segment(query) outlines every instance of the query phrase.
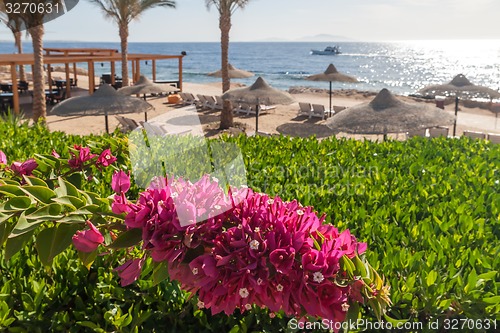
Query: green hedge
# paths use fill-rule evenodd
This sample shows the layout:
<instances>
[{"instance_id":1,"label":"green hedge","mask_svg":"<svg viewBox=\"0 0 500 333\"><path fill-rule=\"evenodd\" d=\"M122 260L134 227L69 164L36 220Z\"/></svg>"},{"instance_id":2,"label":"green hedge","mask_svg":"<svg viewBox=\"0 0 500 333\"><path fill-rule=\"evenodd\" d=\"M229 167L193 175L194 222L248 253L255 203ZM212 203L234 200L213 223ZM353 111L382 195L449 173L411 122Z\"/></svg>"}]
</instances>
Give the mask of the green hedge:
<instances>
[{"instance_id":1,"label":"green hedge","mask_svg":"<svg viewBox=\"0 0 500 333\"><path fill-rule=\"evenodd\" d=\"M394 304L390 313L391 317L427 323L448 318L465 319L497 319L497 329L500 325L499 269L500 265L500 147L480 140L415 138L409 141L376 143L333 138L324 140L279 138L248 138L242 137L222 139L237 144L241 149L247 169L248 184L254 189L289 199L297 199L305 205L313 205L317 211L327 213L327 223L332 223L340 229L349 228L358 239L368 242L367 259L389 280ZM122 289L110 267L116 267L117 258L99 258L89 273L78 261L74 251L68 251L56 258L51 268L43 268L30 245L8 262L0 261L0 331L3 327L13 332L78 331L110 331L207 332L284 331L288 319L278 316L272 320L266 312L258 309L245 316L211 316L208 311L196 310L195 301L179 290L177 284L164 282L157 286L146 280ZM65 152L65 147L74 143L83 144L95 141L118 149L122 159L126 159L126 142L120 135L97 137L80 137L48 132L42 128L0 124L0 147L10 159L24 159L36 153ZM106 195L112 191L104 184L89 183L90 188ZM376 321L372 314L366 313L365 319Z\"/></svg>"}]
</instances>

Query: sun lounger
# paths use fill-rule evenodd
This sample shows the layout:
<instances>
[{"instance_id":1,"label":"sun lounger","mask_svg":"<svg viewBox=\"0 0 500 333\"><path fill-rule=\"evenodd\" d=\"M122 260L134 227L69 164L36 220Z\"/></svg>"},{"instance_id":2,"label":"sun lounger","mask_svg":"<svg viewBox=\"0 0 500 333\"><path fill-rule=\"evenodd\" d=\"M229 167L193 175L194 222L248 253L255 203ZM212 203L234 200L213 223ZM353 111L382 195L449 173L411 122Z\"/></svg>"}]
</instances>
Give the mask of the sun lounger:
<instances>
[{"instance_id":1,"label":"sun lounger","mask_svg":"<svg viewBox=\"0 0 500 333\"><path fill-rule=\"evenodd\" d=\"M407 139L410 138L419 136L420 137L426 137L427 135L427 129L423 128L425 129L420 129L407 132L406 135Z\"/></svg>"},{"instance_id":2,"label":"sun lounger","mask_svg":"<svg viewBox=\"0 0 500 333\"><path fill-rule=\"evenodd\" d=\"M114 117L118 120L122 127L122 131L125 132L125 133L133 130L140 126L135 120L121 116L116 116Z\"/></svg>"},{"instance_id":3,"label":"sun lounger","mask_svg":"<svg viewBox=\"0 0 500 333\"><path fill-rule=\"evenodd\" d=\"M182 100L181 101L182 105L192 105L196 103L196 99L194 95L190 93L180 92L179 93L179 94Z\"/></svg>"},{"instance_id":4,"label":"sun lounger","mask_svg":"<svg viewBox=\"0 0 500 333\"><path fill-rule=\"evenodd\" d=\"M223 102L222 96L218 95L219 96L215 96L215 101L216 101L214 105L214 109L221 110L223 109L223 105L224 101Z\"/></svg>"},{"instance_id":5,"label":"sun lounger","mask_svg":"<svg viewBox=\"0 0 500 333\"><path fill-rule=\"evenodd\" d=\"M250 106L249 104L241 102L242 103L238 103L237 107L235 109L236 112L239 113L241 112L244 113L248 114Z\"/></svg>"},{"instance_id":6,"label":"sun lounger","mask_svg":"<svg viewBox=\"0 0 500 333\"><path fill-rule=\"evenodd\" d=\"M305 116L310 117L312 112L312 108L311 103L299 102L299 111L297 115L298 116Z\"/></svg>"},{"instance_id":7,"label":"sun lounger","mask_svg":"<svg viewBox=\"0 0 500 333\"><path fill-rule=\"evenodd\" d=\"M322 119L324 119L326 118L326 114L324 105L316 104L312 104L312 112L309 117L309 118L314 117L318 117Z\"/></svg>"},{"instance_id":8,"label":"sun lounger","mask_svg":"<svg viewBox=\"0 0 500 333\"><path fill-rule=\"evenodd\" d=\"M333 106L332 109L333 107L334 114L336 114L348 108L344 106Z\"/></svg>"},{"instance_id":9,"label":"sun lounger","mask_svg":"<svg viewBox=\"0 0 500 333\"><path fill-rule=\"evenodd\" d=\"M491 143L500 144L500 134L496 134L490 133L488 135L488 139Z\"/></svg>"},{"instance_id":10,"label":"sun lounger","mask_svg":"<svg viewBox=\"0 0 500 333\"><path fill-rule=\"evenodd\" d=\"M481 132L467 131L466 129L463 133L463 136L470 137L468 138L482 139L486 139L486 134Z\"/></svg>"},{"instance_id":11,"label":"sun lounger","mask_svg":"<svg viewBox=\"0 0 500 333\"><path fill-rule=\"evenodd\" d=\"M448 137L449 129L448 127L432 127L434 128L429 128L429 136L430 138L434 138L441 137L441 136Z\"/></svg>"},{"instance_id":12,"label":"sun lounger","mask_svg":"<svg viewBox=\"0 0 500 333\"><path fill-rule=\"evenodd\" d=\"M204 94L205 100L205 107L210 109L215 110L216 108L216 101L214 97L213 96L205 95Z\"/></svg>"}]
</instances>

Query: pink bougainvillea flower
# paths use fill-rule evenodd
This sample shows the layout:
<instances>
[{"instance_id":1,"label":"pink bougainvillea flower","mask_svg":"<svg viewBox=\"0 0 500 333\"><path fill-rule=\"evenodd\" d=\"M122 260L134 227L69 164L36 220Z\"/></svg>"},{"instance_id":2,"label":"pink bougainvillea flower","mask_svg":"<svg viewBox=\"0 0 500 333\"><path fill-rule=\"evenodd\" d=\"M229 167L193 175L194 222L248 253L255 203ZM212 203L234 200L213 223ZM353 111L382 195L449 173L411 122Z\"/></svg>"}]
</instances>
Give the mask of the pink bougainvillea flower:
<instances>
[{"instance_id":1,"label":"pink bougainvillea flower","mask_svg":"<svg viewBox=\"0 0 500 333\"><path fill-rule=\"evenodd\" d=\"M125 172L121 170L119 171L114 173L112 177L112 181L111 186L114 192L120 195L120 194L125 193L130 189L130 176L125 173Z\"/></svg>"},{"instance_id":2,"label":"pink bougainvillea flower","mask_svg":"<svg viewBox=\"0 0 500 333\"><path fill-rule=\"evenodd\" d=\"M86 221L87 225L90 228L83 231L77 231L75 235L71 238L75 247L78 251L85 252L89 253L97 249L98 246L104 242L104 237L94 225L90 221Z\"/></svg>"},{"instance_id":3,"label":"pink bougainvillea flower","mask_svg":"<svg viewBox=\"0 0 500 333\"><path fill-rule=\"evenodd\" d=\"M96 156L95 154L91 154L90 152L90 148L86 147L83 147L76 145L74 147L78 152L78 157L74 152L70 152L72 158L68 160L68 163L71 168L81 170L86 162L90 160Z\"/></svg>"},{"instance_id":4,"label":"pink bougainvillea flower","mask_svg":"<svg viewBox=\"0 0 500 333\"><path fill-rule=\"evenodd\" d=\"M7 158L4 152L0 150L0 164L7 164Z\"/></svg>"},{"instance_id":5,"label":"pink bougainvillea flower","mask_svg":"<svg viewBox=\"0 0 500 333\"><path fill-rule=\"evenodd\" d=\"M97 160L97 165L107 167L116 161L117 159L116 157L112 155L110 149L106 149L100 154Z\"/></svg>"},{"instance_id":6,"label":"pink bougainvillea flower","mask_svg":"<svg viewBox=\"0 0 500 333\"><path fill-rule=\"evenodd\" d=\"M11 167L10 167L13 172L18 176L25 175L29 176L32 175L33 170L37 168L38 166L37 162L33 159L31 159L33 158L29 159L24 162L16 162L12 163Z\"/></svg>"},{"instance_id":7,"label":"pink bougainvillea flower","mask_svg":"<svg viewBox=\"0 0 500 333\"><path fill-rule=\"evenodd\" d=\"M51 155L57 158L60 158L60 155L54 150L52 150Z\"/></svg>"},{"instance_id":8,"label":"pink bougainvillea flower","mask_svg":"<svg viewBox=\"0 0 500 333\"><path fill-rule=\"evenodd\" d=\"M118 272L118 274L121 280L121 287L126 286L131 284L139 278L143 264L145 259L143 258L133 259L128 261L122 265L114 269Z\"/></svg>"}]
</instances>

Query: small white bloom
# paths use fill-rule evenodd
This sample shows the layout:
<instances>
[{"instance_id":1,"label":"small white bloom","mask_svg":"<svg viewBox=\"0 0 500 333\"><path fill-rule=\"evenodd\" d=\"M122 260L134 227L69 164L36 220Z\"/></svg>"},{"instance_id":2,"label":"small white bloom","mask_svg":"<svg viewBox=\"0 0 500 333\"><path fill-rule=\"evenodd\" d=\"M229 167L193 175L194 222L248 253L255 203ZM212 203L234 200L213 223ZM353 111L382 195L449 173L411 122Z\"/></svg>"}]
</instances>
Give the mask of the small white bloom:
<instances>
[{"instance_id":1,"label":"small white bloom","mask_svg":"<svg viewBox=\"0 0 500 333\"><path fill-rule=\"evenodd\" d=\"M276 288L278 292L282 292L284 288L281 284L278 284Z\"/></svg>"},{"instance_id":2,"label":"small white bloom","mask_svg":"<svg viewBox=\"0 0 500 333\"><path fill-rule=\"evenodd\" d=\"M267 201L267 205L268 204L270 205L274 203L274 199L268 199Z\"/></svg>"},{"instance_id":3,"label":"small white bloom","mask_svg":"<svg viewBox=\"0 0 500 333\"><path fill-rule=\"evenodd\" d=\"M249 245L251 246L249 247L253 250L257 250L259 249L259 245L260 245L259 241L255 240L252 240Z\"/></svg>"},{"instance_id":4,"label":"small white bloom","mask_svg":"<svg viewBox=\"0 0 500 333\"><path fill-rule=\"evenodd\" d=\"M248 303L246 304L245 305L245 309L247 310L251 310L252 309L252 305Z\"/></svg>"},{"instance_id":5,"label":"small white bloom","mask_svg":"<svg viewBox=\"0 0 500 333\"><path fill-rule=\"evenodd\" d=\"M259 231L260 233L260 228L258 227L257 226L254 230L254 232L258 233Z\"/></svg>"},{"instance_id":6,"label":"small white bloom","mask_svg":"<svg viewBox=\"0 0 500 333\"><path fill-rule=\"evenodd\" d=\"M257 284L260 285L264 284L263 283L263 280L260 278L257 279Z\"/></svg>"},{"instance_id":7,"label":"small white bloom","mask_svg":"<svg viewBox=\"0 0 500 333\"><path fill-rule=\"evenodd\" d=\"M318 283L321 283L324 279L324 277L322 273L320 272L315 272L313 275L313 280Z\"/></svg>"},{"instance_id":8,"label":"small white bloom","mask_svg":"<svg viewBox=\"0 0 500 333\"><path fill-rule=\"evenodd\" d=\"M193 275L197 275L198 273L198 268L194 267L192 270Z\"/></svg>"},{"instance_id":9,"label":"small white bloom","mask_svg":"<svg viewBox=\"0 0 500 333\"><path fill-rule=\"evenodd\" d=\"M212 181L217 182L219 182L219 179L215 177L212 177Z\"/></svg>"},{"instance_id":10,"label":"small white bloom","mask_svg":"<svg viewBox=\"0 0 500 333\"><path fill-rule=\"evenodd\" d=\"M240 229L244 228L243 227L240 223L237 228Z\"/></svg>"},{"instance_id":11,"label":"small white bloom","mask_svg":"<svg viewBox=\"0 0 500 333\"><path fill-rule=\"evenodd\" d=\"M172 192L171 195L172 198L174 198L178 197L178 193L176 192Z\"/></svg>"},{"instance_id":12,"label":"small white bloom","mask_svg":"<svg viewBox=\"0 0 500 333\"><path fill-rule=\"evenodd\" d=\"M203 302L199 300L198 299L197 307L201 309L205 307L205 306L204 302Z\"/></svg>"},{"instance_id":13,"label":"small white bloom","mask_svg":"<svg viewBox=\"0 0 500 333\"><path fill-rule=\"evenodd\" d=\"M500 180L496 180L495 183L495 184L499 185L497 184L500 184Z\"/></svg>"},{"instance_id":14,"label":"small white bloom","mask_svg":"<svg viewBox=\"0 0 500 333\"><path fill-rule=\"evenodd\" d=\"M350 305L346 303L344 303L341 305L342 311L347 312L349 309Z\"/></svg>"},{"instance_id":15,"label":"small white bloom","mask_svg":"<svg viewBox=\"0 0 500 333\"><path fill-rule=\"evenodd\" d=\"M304 215L304 211L302 210L297 210L297 215L302 216L300 215Z\"/></svg>"},{"instance_id":16,"label":"small white bloom","mask_svg":"<svg viewBox=\"0 0 500 333\"><path fill-rule=\"evenodd\" d=\"M216 210L220 210L221 208L221 206L219 205L214 205L214 209Z\"/></svg>"},{"instance_id":17,"label":"small white bloom","mask_svg":"<svg viewBox=\"0 0 500 333\"><path fill-rule=\"evenodd\" d=\"M373 156L378 156L378 154L377 153L373 153Z\"/></svg>"},{"instance_id":18,"label":"small white bloom","mask_svg":"<svg viewBox=\"0 0 500 333\"><path fill-rule=\"evenodd\" d=\"M422 173L426 173L426 170L424 169L422 169Z\"/></svg>"},{"instance_id":19,"label":"small white bloom","mask_svg":"<svg viewBox=\"0 0 500 333\"><path fill-rule=\"evenodd\" d=\"M245 298L247 298L249 296L249 292L248 292L247 288L241 288L240 287L239 292L240 297Z\"/></svg>"}]
</instances>

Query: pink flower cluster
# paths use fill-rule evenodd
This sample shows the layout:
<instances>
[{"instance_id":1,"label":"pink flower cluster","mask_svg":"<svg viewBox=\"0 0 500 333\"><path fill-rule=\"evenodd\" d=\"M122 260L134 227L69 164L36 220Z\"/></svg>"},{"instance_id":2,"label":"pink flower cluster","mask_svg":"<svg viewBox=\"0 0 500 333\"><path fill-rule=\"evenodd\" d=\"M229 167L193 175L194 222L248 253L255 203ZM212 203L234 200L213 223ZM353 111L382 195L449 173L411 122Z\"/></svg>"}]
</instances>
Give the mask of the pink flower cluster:
<instances>
[{"instance_id":1,"label":"pink flower cluster","mask_svg":"<svg viewBox=\"0 0 500 333\"><path fill-rule=\"evenodd\" d=\"M296 201L288 202L246 189L234 190L226 194L216 182L206 176L194 184L183 179L173 180L160 179L142 194L135 204L125 203L121 194L115 196L114 211L127 213L125 221L128 228L142 228L143 248L149 252L153 260L158 262L167 261L170 277L180 282L186 290L198 293L199 307L210 308L213 314L223 312L230 315L237 309L243 312L250 309L254 305L276 311L282 310L288 315L300 317L306 314L337 321L344 321L350 303L364 301L354 281L349 281L340 269L340 260L344 255L350 258L365 251L367 244L357 242L348 230L341 233L332 225L323 225L324 216L318 217L312 207L303 207ZM136 264L136 271L126 268L126 284L134 281L140 273L140 265Z\"/></svg>"},{"instance_id":2,"label":"pink flower cluster","mask_svg":"<svg viewBox=\"0 0 500 333\"><path fill-rule=\"evenodd\" d=\"M84 167L86 162L91 161L98 155L92 154L89 147L83 147L79 145L74 145L74 151L69 151L72 158L68 160L68 165L73 169L78 170L82 170ZM114 162L118 159L112 155L110 149L105 149L97 158L94 164L98 167L107 167ZM59 157L57 153L53 152L53 156Z\"/></svg>"}]
</instances>

